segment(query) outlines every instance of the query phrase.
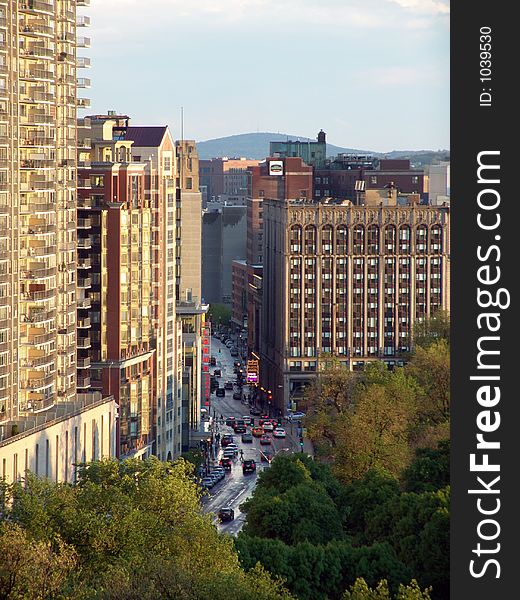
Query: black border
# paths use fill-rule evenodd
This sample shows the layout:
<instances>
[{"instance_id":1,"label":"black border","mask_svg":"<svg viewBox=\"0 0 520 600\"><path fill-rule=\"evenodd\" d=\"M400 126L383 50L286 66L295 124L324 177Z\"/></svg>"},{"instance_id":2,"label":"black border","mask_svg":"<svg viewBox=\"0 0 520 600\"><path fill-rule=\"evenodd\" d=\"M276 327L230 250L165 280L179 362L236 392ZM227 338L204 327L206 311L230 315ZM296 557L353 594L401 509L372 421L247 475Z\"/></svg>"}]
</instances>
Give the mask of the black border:
<instances>
[{"instance_id":1,"label":"black border","mask_svg":"<svg viewBox=\"0 0 520 600\"><path fill-rule=\"evenodd\" d=\"M511 3L457 0L451 4L451 219L452 434L451 579L451 599L507 600L520 597L520 588L516 582L520 569L517 558L520 554L520 506L518 490L520 486L520 400L519 387L520 363L515 342L520 333L520 327L516 316L517 298L513 288L519 268L517 258L520 254L520 234L517 220L519 199L512 186L518 170L516 152L512 149L518 129L516 114L516 90L519 54L516 44L520 32L516 30ZM470 473L469 455L475 451L477 430L476 418L480 408L476 400L476 392L480 384L468 378L476 373L477 339L484 334L477 329L477 314L484 311L477 306L477 268L483 264L477 260L476 246L489 247L496 234L500 235L501 258L499 263L501 274L500 286L512 292L509 309L501 310L500 350L501 400L496 410L500 412L501 426L493 438L501 442L501 450L490 451L490 459L500 462L500 510L495 516L502 529L496 542L500 542L500 551L488 558L498 558L501 570L500 578L495 579L496 569L490 566L482 578L473 578L469 571L469 561L477 556L471 552L479 541L476 530L478 522L485 517L479 514L476 507L477 496L468 494L475 486L477 473ZM499 191L501 223L498 230L491 232L480 231L477 224L477 196L482 187L477 181L477 155L485 150L500 150L500 185L493 186ZM483 84L480 80L480 27L492 28L492 82ZM492 106L479 106L482 87L491 87Z\"/></svg>"}]
</instances>

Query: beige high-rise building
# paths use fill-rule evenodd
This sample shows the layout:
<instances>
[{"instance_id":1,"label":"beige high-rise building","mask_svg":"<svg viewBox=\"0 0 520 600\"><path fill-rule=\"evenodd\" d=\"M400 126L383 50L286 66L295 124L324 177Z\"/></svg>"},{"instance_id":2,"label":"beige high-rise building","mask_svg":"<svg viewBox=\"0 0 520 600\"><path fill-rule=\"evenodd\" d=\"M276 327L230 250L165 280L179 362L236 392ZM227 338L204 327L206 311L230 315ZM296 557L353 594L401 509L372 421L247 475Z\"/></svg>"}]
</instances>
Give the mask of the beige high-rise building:
<instances>
[{"instance_id":1,"label":"beige high-rise building","mask_svg":"<svg viewBox=\"0 0 520 600\"><path fill-rule=\"evenodd\" d=\"M32 0L24 2L8 2L4 0L0 2L0 422L48 410L57 403L74 401L76 393L76 108L87 100L77 100L77 87L87 87L89 80L76 78L76 66L88 64L88 59L77 58L76 49L89 46L89 39L76 36L76 26L88 24L88 17L76 17L76 7L88 5L87 0Z\"/></svg>"},{"instance_id":2,"label":"beige high-rise building","mask_svg":"<svg viewBox=\"0 0 520 600\"><path fill-rule=\"evenodd\" d=\"M301 396L304 385L314 378L320 359L334 356L351 369L360 369L368 361L379 359L391 364L399 363L401 353L410 350L414 322L429 317L439 309L449 309L450 291L449 264L450 248L450 207L420 205L418 196L398 197L395 189L368 190L359 207L347 201L338 204L283 200L264 200L264 262L260 358L260 382L263 387L274 391L274 402L279 411Z\"/></svg>"}]
</instances>

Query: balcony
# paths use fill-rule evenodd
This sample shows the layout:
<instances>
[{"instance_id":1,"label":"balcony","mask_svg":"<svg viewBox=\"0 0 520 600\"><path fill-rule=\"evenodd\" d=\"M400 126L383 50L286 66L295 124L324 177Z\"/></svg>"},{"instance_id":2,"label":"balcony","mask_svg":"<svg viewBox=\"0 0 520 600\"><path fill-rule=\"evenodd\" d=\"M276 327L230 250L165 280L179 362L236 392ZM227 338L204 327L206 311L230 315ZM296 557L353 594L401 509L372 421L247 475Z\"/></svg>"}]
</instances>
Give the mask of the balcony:
<instances>
[{"instance_id":1,"label":"balcony","mask_svg":"<svg viewBox=\"0 0 520 600\"><path fill-rule=\"evenodd\" d=\"M77 328L80 329L87 329L91 327L91 321L89 317L85 317L87 318L79 318L77 321Z\"/></svg>"},{"instance_id":2,"label":"balcony","mask_svg":"<svg viewBox=\"0 0 520 600\"><path fill-rule=\"evenodd\" d=\"M89 48L91 44L91 39L87 37L82 36L78 36L77 39L77 47L80 48Z\"/></svg>"},{"instance_id":3,"label":"balcony","mask_svg":"<svg viewBox=\"0 0 520 600\"><path fill-rule=\"evenodd\" d=\"M21 323L40 323L54 319L56 315L56 309L51 310L39 309L28 310L28 313L20 316Z\"/></svg>"},{"instance_id":4,"label":"balcony","mask_svg":"<svg viewBox=\"0 0 520 600\"><path fill-rule=\"evenodd\" d=\"M45 344L56 339L56 334L53 332L47 332L42 328L30 327L28 335L21 334L20 339L21 344L24 345L36 346L37 345ZM36 333L38 332L44 332L42 333Z\"/></svg>"},{"instance_id":5,"label":"balcony","mask_svg":"<svg viewBox=\"0 0 520 600\"><path fill-rule=\"evenodd\" d=\"M77 377L77 388L80 389L89 388L91 380L90 377Z\"/></svg>"},{"instance_id":6,"label":"balcony","mask_svg":"<svg viewBox=\"0 0 520 600\"><path fill-rule=\"evenodd\" d=\"M50 290L30 291L22 292L21 295L23 301L42 301L47 300L54 297L56 293L56 289L48 289Z\"/></svg>"},{"instance_id":7,"label":"balcony","mask_svg":"<svg viewBox=\"0 0 520 600\"><path fill-rule=\"evenodd\" d=\"M80 68L90 68L91 66L91 59L88 57L77 57L77 67Z\"/></svg>"},{"instance_id":8,"label":"balcony","mask_svg":"<svg viewBox=\"0 0 520 600\"><path fill-rule=\"evenodd\" d=\"M39 376L27 379L28 380L20 380L20 388L23 389L38 390L46 387L53 383L54 379L54 374L50 374L44 377Z\"/></svg>"},{"instance_id":9,"label":"balcony","mask_svg":"<svg viewBox=\"0 0 520 600\"><path fill-rule=\"evenodd\" d=\"M78 369L86 369L90 368L91 364L91 358L89 357L79 357L77 360L77 365Z\"/></svg>"},{"instance_id":10,"label":"balcony","mask_svg":"<svg viewBox=\"0 0 520 600\"><path fill-rule=\"evenodd\" d=\"M54 28L52 28L40 21L32 20L25 23L20 23L19 32L20 36L34 37L47 36L54 36Z\"/></svg>"},{"instance_id":11,"label":"balcony","mask_svg":"<svg viewBox=\"0 0 520 600\"><path fill-rule=\"evenodd\" d=\"M77 308L80 309L90 309L91 307L91 300L88 296L87 298L79 299L77 301Z\"/></svg>"},{"instance_id":12,"label":"balcony","mask_svg":"<svg viewBox=\"0 0 520 600\"><path fill-rule=\"evenodd\" d=\"M52 365L56 358L55 353L51 353L44 351L38 351L42 353L39 355L30 355L26 358L20 359L20 366L24 368L31 368Z\"/></svg>"},{"instance_id":13,"label":"balcony","mask_svg":"<svg viewBox=\"0 0 520 600\"><path fill-rule=\"evenodd\" d=\"M29 280L41 279L57 275L56 274L56 267L48 268L44 266L38 268L34 268L26 270L20 270L21 279L31 279Z\"/></svg>"},{"instance_id":14,"label":"balcony","mask_svg":"<svg viewBox=\"0 0 520 600\"><path fill-rule=\"evenodd\" d=\"M20 49L20 56L26 59L52 59L55 55L55 51L36 44L24 49Z\"/></svg>"},{"instance_id":15,"label":"balcony","mask_svg":"<svg viewBox=\"0 0 520 600\"><path fill-rule=\"evenodd\" d=\"M86 278L78 278L77 284L78 288L82 288L87 289L91 287L92 283L92 281L90 277Z\"/></svg>"},{"instance_id":16,"label":"balcony","mask_svg":"<svg viewBox=\"0 0 520 600\"><path fill-rule=\"evenodd\" d=\"M78 335L77 342L77 347L81 349L87 349L91 347L91 342L90 337L79 337Z\"/></svg>"},{"instance_id":17,"label":"balcony","mask_svg":"<svg viewBox=\"0 0 520 600\"><path fill-rule=\"evenodd\" d=\"M77 228L80 229L90 229L92 226L92 222L90 218L78 218L77 221Z\"/></svg>"},{"instance_id":18,"label":"balcony","mask_svg":"<svg viewBox=\"0 0 520 600\"><path fill-rule=\"evenodd\" d=\"M92 246L92 242L89 236L85 238L79 238L77 241L77 247L81 249L90 249Z\"/></svg>"},{"instance_id":19,"label":"balcony","mask_svg":"<svg viewBox=\"0 0 520 600\"><path fill-rule=\"evenodd\" d=\"M81 269L90 269L92 265L92 263L91 258L78 257L78 268Z\"/></svg>"},{"instance_id":20,"label":"balcony","mask_svg":"<svg viewBox=\"0 0 520 600\"><path fill-rule=\"evenodd\" d=\"M53 14L54 10L54 6L52 2L46 2L43 0L27 0L20 3L18 8L20 13L28 13L35 14L33 13L43 12L47 14Z\"/></svg>"},{"instance_id":21,"label":"balcony","mask_svg":"<svg viewBox=\"0 0 520 600\"><path fill-rule=\"evenodd\" d=\"M79 7L89 7L90 5L90 0L76 0L76 5Z\"/></svg>"},{"instance_id":22,"label":"balcony","mask_svg":"<svg viewBox=\"0 0 520 600\"><path fill-rule=\"evenodd\" d=\"M77 78L77 87L82 89L86 89L91 87L91 79L89 78L88 78L81 77Z\"/></svg>"},{"instance_id":23,"label":"balcony","mask_svg":"<svg viewBox=\"0 0 520 600\"><path fill-rule=\"evenodd\" d=\"M40 392L29 392L25 400L21 400L19 407L20 413L31 414L45 411L53 407L55 403L54 393L46 397Z\"/></svg>"},{"instance_id":24,"label":"balcony","mask_svg":"<svg viewBox=\"0 0 520 600\"><path fill-rule=\"evenodd\" d=\"M76 100L76 104L78 109L83 109L90 108L91 104L91 100L87 98L77 98Z\"/></svg>"}]
</instances>

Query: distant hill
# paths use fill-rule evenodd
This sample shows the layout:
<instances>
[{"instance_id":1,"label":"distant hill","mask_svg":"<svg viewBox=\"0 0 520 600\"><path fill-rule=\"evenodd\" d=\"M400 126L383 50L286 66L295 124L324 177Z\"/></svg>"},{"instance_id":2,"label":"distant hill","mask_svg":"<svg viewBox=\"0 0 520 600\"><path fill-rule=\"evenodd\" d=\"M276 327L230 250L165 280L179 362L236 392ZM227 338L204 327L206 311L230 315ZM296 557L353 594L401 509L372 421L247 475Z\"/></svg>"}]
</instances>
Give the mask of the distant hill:
<instances>
[{"instance_id":1,"label":"distant hill","mask_svg":"<svg viewBox=\"0 0 520 600\"><path fill-rule=\"evenodd\" d=\"M230 157L244 157L250 159L262 159L269 155L269 142L274 141L296 140L305 141L316 141L307 137L288 134L260 132L241 134L197 142L199 158L206 159L225 156ZM327 156L332 157L340 153L363 154L369 154L377 157L398 158L410 158L414 166L423 166L441 160L449 160L449 150L394 151L386 153L382 153L358 149L335 146L327 143Z\"/></svg>"}]
</instances>

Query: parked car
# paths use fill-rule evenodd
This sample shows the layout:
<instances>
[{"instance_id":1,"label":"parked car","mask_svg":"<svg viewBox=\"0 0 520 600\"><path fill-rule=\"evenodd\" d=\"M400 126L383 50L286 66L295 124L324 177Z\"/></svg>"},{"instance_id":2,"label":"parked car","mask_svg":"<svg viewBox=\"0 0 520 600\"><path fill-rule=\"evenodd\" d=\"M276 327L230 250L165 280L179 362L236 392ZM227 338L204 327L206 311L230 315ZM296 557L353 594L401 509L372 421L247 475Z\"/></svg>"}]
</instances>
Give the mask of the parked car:
<instances>
[{"instance_id":1,"label":"parked car","mask_svg":"<svg viewBox=\"0 0 520 600\"><path fill-rule=\"evenodd\" d=\"M210 489L214 486L215 483L213 478L208 476L203 478L201 483L203 488Z\"/></svg>"},{"instance_id":2,"label":"parked car","mask_svg":"<svg viewBox=\"0 0 520 600\"><path fill-rule=\"evenodd\" d=\"M273 437L278 438L285 438L286 436L286 434L285 429L281 428L275 428L273 432Z\"/></svg>"},{"instance_id":3,"label":"parked car","mask_svg":"<svg viewBox=\"0 0 520 600\"><path fill-rule=\"evenodd\" d=\"M233 390L233 383L231 381L227 381L224 386L225 390Z\"/></svg>"},{"instance_id":4,"label":"parked car","mask_svg":"<svg viewBox=\"0 0 520 600\"><path fill-rule=\"evenodd\" d=\"M221 387L220 386L217 390L216 388L216 396L219 397L225 397L225 388Z\"/></svg>"},{"instance_id":5,"label":"parked car","mask_svg":"<svg viewBox=\"0 0 520 600\"><path fill-rule=\"evenodd\" d=\"M255 461L251 459L248 459L243 461L242 466L243 474L251 473L256 471L256 466Z\"/></svg>"},{"instance_id":6,"label":"parked car","mask_svg":"<svg viewBox=\"0 0 520 600\"><path fill-rule=\"evenodd\" d=\"M236 400L241 400L242 398L242 393L239 391L233 393L233 399Z\"/></svg>"},{"instance_id":7,"label":"parked car","mask_svg":"<svg viewBox=\"0 0 520 600\"><path fill-rule=\"evenodd\" d=\"M265 435L263 435L260 439L260 444L263 445L271 445L271 439L269 436Z\"/></svg>"},{"instance_id":8,"label":"parked car","mask_svg":"<svg viewBox=\"0 0 520 600\"><path fill-rule=\"evenodd\" d=\"M232 508L226 507L225 508L221 508L218 513L218 517L221 522L234 520L234 511Z\"/></svg>"},{"instance_id":9,"label":"parked car","mask_svg":"<svg viewBox=\"0 0 520 600\"><path fill-rule=\"evenodd\" d=\"M253 438L252 434L248 433L243 433L241 439L243 444L244 443L251 443L253 442Z\"/></svg>"},{"instance_id":10,"label":"parked car","mask_svg":"<svg viewBox=\"0 0 520 600\"><path fill-rule=\"evenodd\" d=\"M303 419L306 415L306 413L297 411L299 412L292 412L288 414L287 418L289 421L293 421Z\"/></svg>"}]
</instances>

